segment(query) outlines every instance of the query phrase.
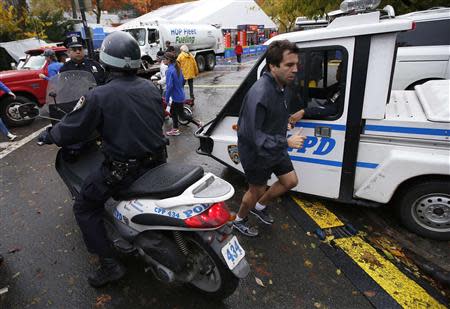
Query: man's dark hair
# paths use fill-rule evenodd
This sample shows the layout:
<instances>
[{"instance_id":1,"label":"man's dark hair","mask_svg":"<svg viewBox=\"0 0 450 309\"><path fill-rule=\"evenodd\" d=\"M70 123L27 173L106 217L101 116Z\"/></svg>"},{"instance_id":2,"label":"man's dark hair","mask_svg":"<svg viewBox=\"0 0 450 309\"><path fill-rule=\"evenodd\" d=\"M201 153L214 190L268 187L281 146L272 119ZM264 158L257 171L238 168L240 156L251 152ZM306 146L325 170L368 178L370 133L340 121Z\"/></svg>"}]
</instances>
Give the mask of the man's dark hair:
<instances>
[{"instance_id":1,"label":"man's dark hair","mask_svg":"<svg viewBox=\"0 0 450 309\"><path fill-rule=\"evenodd\" d=\"M269 63L270 64L279 67L283 59L283 55L286 50L292 53L298 54L299 50L299 48L293 43L287 40L279 40L273 42L269 45L266 57L267 70L270 71Z\"/></svg>"}]
</instances>

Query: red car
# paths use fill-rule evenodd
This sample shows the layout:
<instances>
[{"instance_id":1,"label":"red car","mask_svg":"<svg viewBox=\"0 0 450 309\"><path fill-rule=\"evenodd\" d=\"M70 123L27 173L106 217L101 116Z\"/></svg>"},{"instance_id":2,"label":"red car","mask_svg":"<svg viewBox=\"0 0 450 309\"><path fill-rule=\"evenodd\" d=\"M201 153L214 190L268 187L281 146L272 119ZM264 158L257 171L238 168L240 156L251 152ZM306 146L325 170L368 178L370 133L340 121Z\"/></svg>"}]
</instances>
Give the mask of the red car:
<instances>
[{"instance_id":1,"label":"red car","mask_svg":"<svg viewBox=\"0 0 450 309\"><path fill-rule=\"evenodd\" d=\"M45 49L51 49L55 51L57 58L65 53L68 50L62 46L53 46L49 47L43 47L26 51L27 56L24 64L17 70L4 71L0 72L0 80L17 95L15 100L0 90L0 115L4 122L9 126L21 126L31 123L34 119L29 119L23 120L18 113L17 107L23 104L30 103L34 103L41 108L45 103L46 95L47 81L39 77L40 72L47 75L47 68L49 64L42 55Z\"/></svg>"}]
</instances>

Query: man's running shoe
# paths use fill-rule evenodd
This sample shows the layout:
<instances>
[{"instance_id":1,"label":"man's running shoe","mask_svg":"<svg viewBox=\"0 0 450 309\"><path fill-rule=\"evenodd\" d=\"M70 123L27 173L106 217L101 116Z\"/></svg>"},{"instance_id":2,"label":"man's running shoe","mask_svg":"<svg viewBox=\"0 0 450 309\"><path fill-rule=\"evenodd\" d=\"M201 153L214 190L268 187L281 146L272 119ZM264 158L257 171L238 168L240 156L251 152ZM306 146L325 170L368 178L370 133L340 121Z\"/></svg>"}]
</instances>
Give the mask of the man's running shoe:
<instances>
[{"instance_id":1,"label":"man's running shoe","mask_svg":"<svg viewBox=\"0 0 450 309\"><path fill-rule=\"evenodd\" d=\"M252 237L258 236L258 231L256 227L252 227L249 225L248 218L246 218L240 221L234 221L233 224L233 228L236 229L243 234L247 236Z\"/></svg>"},{"instance_id":2,"label":"man's running shoe","mask_svg":"<svg viewBox=\"0 0 450 309\"><path fill-rule=\"evenodd\" d=\"M274 223L274 220L267 210L267 207L262 210L256 210L256 208L252 209L250 212L254 215L264 223L270 225Z\"/></svg>"}]
</instances>

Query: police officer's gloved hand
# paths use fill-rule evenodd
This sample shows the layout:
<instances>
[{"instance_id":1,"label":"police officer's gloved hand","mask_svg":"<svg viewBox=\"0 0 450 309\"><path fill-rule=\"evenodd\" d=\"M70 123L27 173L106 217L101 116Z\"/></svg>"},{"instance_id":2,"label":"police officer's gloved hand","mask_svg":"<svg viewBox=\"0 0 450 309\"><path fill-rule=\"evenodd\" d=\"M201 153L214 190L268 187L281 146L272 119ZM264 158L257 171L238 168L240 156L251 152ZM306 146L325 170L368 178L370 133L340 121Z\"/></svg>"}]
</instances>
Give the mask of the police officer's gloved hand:
<instances>
[{"instance_id":1,"label":"police officer's gloved hand","mask_svg":"<svg viewBox=\"0 0 450 309\"><path fill-rule=\"evenodd\" d=\"M37 144L41 146L41 145L48 144L48 145L53 144L53 141L49 132L51 128L47 128L46 130L40 133L37 139L38 140Z\"/></svg>"}]
</instances>

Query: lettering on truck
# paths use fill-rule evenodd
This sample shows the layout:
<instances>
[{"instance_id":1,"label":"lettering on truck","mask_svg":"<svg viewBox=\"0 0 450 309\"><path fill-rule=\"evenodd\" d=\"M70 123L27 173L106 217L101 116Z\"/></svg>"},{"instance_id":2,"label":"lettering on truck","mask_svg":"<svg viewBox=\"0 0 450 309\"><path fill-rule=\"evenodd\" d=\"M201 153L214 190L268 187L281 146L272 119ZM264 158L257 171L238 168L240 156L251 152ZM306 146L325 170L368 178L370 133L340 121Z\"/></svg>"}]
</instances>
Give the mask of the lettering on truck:
<instances>
[{"instance_id":1,"label":"lettering on truck","mask_svg":"<svg viewBox=\"0 0 450 309\"><path fill-rule=\"evenodd\" d=\"M175 36L175 43L184 44L194 44L195 42L195 37L197 33L196 29L191 28L187 28L181 29L183 28L179 28L177 29L171 29L171 35Z\"/></svg>"}]
</instances>

